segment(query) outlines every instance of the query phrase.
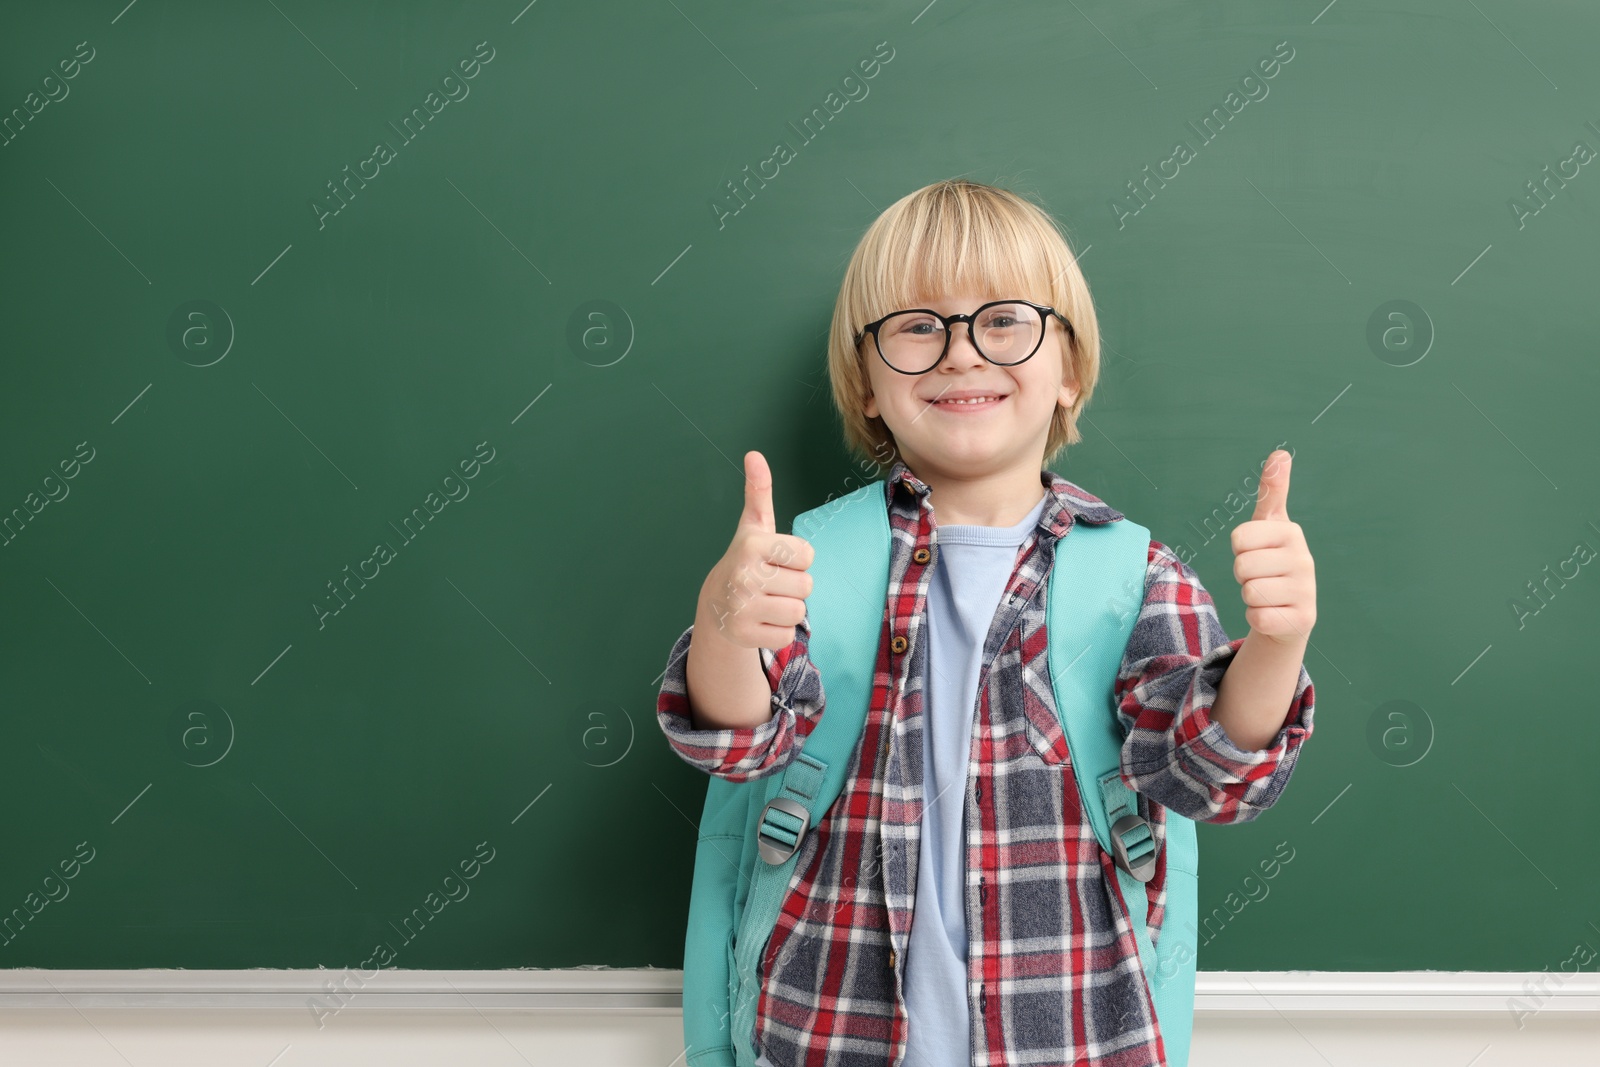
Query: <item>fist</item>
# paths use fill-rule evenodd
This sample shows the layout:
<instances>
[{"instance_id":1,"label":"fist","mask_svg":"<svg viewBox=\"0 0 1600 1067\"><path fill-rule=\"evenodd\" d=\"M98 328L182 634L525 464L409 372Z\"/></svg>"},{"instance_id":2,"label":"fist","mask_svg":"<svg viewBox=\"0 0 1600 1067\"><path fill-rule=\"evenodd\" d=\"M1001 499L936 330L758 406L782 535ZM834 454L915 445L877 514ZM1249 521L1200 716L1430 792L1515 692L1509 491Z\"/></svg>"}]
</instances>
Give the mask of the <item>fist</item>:
<instances>
[{"instance_id":1,"label":"fist","mask_svg":"<svg viewBox=\"0 0 1600 1067\"><path fill-rule=\"evenodd\" d=\"M782 649L794 641L806 611L805 602L814 582L806 571L814 560L814 549L802 537L777 533L772 498L772 480L768 464L759 451L745 453L745 504L730 545L703 583L700 599L701 618L709 619L720 636L734 645L747 648Z\"/></svg>"},{"instance_id":2,"label":"fist","mask_svg":"<svg viewBox=\"0 0 1600 1067\"><path fill-rule=\"evenodd\" d=\"M1317 618L1314 563L1300 526L1289 519L1286 509L1292 456L1281 448L1270 455L1260 478L1256 507L1251 519L1234 528L1231 535L1235 579L1240 583L1246 618L1252 632L1284 644L1306 643Z\"/></svg>"}]
</instances>

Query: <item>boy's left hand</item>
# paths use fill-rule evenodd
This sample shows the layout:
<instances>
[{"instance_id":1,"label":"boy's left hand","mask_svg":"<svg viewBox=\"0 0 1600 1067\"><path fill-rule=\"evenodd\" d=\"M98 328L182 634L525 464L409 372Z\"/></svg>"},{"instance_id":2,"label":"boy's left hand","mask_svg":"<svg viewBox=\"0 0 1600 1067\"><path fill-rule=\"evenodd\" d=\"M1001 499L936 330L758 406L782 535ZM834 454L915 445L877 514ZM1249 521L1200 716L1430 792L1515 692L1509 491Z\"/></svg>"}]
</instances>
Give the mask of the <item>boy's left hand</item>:
<instances>
[{"instance_id":1,"label":"boy's left hand","mask_svg":"<svg viewBox=\"0 0 1600 1067\"><path fill-rule=\"evenodd\" d=\"M1253 518L1232 529L1231 542L1235 558L1234 571L1246 607L1245 616L1252 632L1280 644L1305 646L1316 620L1316 598L1314 562L1299 524L1289 520L1286 506L1290 480L1291 454L1279 448L1270 455L1261 475Z\"/></svg>"}]
</instances>

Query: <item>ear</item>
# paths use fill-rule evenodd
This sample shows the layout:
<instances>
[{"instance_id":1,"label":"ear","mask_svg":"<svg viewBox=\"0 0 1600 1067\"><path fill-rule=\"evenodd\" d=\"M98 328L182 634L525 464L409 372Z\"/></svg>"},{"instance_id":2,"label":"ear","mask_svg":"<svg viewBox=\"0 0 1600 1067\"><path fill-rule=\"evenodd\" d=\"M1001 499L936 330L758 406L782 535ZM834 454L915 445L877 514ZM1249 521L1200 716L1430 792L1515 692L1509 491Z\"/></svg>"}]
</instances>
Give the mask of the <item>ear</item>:
<instances>
[{"instance_id":1,"label":"ear","mask_svg":"<svg viewBox=\"0 0 1600 1067\"><path fill-rule=\"evenodd\" d=\"M1077 398L1079 391L1075 382L1064 380L1060 388L1058 396L1059 404L1064 408L1070 408Z\"/></svg>"},{"instance_id":2,"label":"ear","mask_svg":"<svg viewBox=\"0 0 1600 1067\"><path fill-rule=\"evenodd\" d=\"M870 342L865 337L856 349L858 359L857 365L860 383L865 393L862 409L867 418L877 418L881 417L872 382L874 369L872 361L867 360L865 353L866 347Z\"/></svg>"},{"instance_id":3,"label":"ear","mask_svg":"<svg viewBox=\"0 0 1600 1067\"><path fill-rule=\"evenodd\" d=\"M1065 339L1059 349L1062 374L1062 380L1058 395L1058 401L1063 408L1070 408L1077 398L1079 391L1078 383L1075 379L1071 359L1072 342Z\"/></svg>"}]
</instances>

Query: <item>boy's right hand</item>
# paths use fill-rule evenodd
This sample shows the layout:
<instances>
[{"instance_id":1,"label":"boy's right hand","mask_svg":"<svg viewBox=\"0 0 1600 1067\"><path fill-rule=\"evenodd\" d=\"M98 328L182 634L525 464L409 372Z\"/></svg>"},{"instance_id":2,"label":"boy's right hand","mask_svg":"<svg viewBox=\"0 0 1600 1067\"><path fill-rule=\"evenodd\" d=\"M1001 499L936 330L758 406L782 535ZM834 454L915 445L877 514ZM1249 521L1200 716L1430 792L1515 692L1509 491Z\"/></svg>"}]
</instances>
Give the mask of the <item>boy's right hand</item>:
<instances>
[{"instance_id":1,"label":"boy's right hand","mask_svg":"<svg viewBox=\"0 0 1600 1067\"><path fill-rule=\"evenodd\" d=\"M735 647L781 649L796 640L798 626L805 618L805 602L814 581L806 571L814 560L814 548L802 537L777 533L772 498L772 478L767 462L759 451L745 453L745 505L729 548L708 575L701 589L699 617Z\"/></svg>"}]
</instances>

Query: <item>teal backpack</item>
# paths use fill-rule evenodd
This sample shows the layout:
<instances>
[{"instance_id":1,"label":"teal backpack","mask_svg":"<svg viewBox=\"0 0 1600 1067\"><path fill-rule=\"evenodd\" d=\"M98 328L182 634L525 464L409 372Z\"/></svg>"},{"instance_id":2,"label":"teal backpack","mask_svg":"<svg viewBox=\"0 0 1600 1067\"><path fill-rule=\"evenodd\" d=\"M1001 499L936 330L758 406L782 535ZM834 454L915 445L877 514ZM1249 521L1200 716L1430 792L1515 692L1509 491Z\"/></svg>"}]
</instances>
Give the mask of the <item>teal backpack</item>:
<instances>
[{"instance_id":1,"label":"teal backpack","mask_svg":"<svg viewBox=\"0 0 1600 1067\"><path fill-rule=\"evenodd\" d=\"M887 599L891 538L882 479L796 517L791 531L814 547L813 589L806 602L810 629L809 653L823 680L825 712L786 768L742 783L711 776L699 828L684 955L683 1015L688 1067L755 1067L754 1033L758 998L757 968L790 883L800 842L840 794L865 722ZM1145 884L1155 873L1156 850L1147 822L1138 815L1137 794L1120 780L1121 729L1113 698L1115 679L1142 600L1150 532L1126 519L1103 524L1077 522L1058 543L1048 585L1049 668L1076 778L1097 840L1114 857L1123 896L1128 903L1169 1066L1186 1067L1193 1018L1195 954L1176 933L1194 927L1197 908L1197 852L1193 820L1166 812L1167 896L1159 952L1151 947Z\"/></svg>"}]
</instances>

